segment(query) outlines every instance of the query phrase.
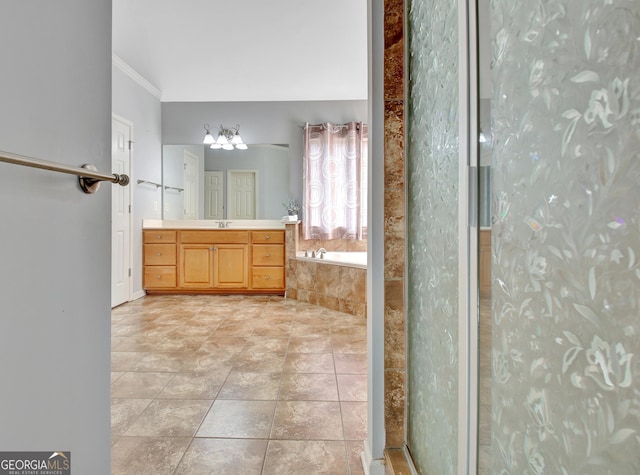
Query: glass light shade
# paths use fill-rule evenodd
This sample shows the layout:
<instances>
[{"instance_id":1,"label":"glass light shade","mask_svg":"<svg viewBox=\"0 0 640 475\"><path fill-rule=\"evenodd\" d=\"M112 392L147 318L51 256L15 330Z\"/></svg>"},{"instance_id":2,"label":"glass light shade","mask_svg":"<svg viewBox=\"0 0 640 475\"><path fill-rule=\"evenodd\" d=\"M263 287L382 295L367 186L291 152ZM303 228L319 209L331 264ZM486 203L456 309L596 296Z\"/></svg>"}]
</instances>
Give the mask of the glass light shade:
<instances>
[{"instance_id":1,"label":"glass light shade","mask_svg":"<svg viewBox=\"0 0 640 475\"><path fill-rule=\"evenodd\" d=\"M238 132L236 132L233 137L231 141L231 143L235 145L238 144L243 143L242 139Z\"/></svg>"},{"instance_id":2,"label":"glass light shade","mask_svg":"<svg viewBox=\"0 0 640 475\"><path fill-rule=\"evenodd\" d=\"M240 144L236 144L236 148L241 150L245 150L249 147L247 145L243 143L238 143Z\"/></svg>"},{"instance_id":3,"label":"glass light shade","mask_svg":"<svg viewBox=\"0 0 640 475\"><path fill-rule=\"evenodd\" d=\"M216 141L215 140L212 134L207 130L207 132L203 140L203 144L212 144Z\"/></svg>"},{"instance_id":4,"label":"glass light shade","mask_svg":"<svg viewBox=\"0 0 640 475\"><path fill-rule=\"evenodd\" d=\"M233 150L234 146L230 143L228 142L224 144L223 143L222 148L225 150Z\"/></svg>"},{"instance_id":5,"label":"glass light shade","mask_svg":"<svg viewBox=\"0 0 640 475\"><path fill-rule=\"evenodd\" d=\"M211 149L218 149L222 148L222 145L221 145L217 143L212 143L210 146Z\"/></svg>"},{"instance_id":6,"label":"glass light shade","mask_svg":"<svg viewBox=\"0 0 640 475\"><path fill-rule=\"evenodd\" d=\"M221 132L218 136L216 143L221 145L228 144L229 142L225 135Z\"/></svg>"}]
</instances>

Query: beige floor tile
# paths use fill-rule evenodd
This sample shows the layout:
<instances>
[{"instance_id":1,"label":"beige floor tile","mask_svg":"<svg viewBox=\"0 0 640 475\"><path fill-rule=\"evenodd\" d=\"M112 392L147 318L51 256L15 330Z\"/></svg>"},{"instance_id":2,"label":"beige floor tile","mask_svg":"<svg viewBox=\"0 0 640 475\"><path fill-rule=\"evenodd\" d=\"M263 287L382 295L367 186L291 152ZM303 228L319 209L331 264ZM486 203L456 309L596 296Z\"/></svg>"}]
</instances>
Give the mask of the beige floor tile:
<instances>
[{"instance_id":1,"label":"beige floor tile","mask_svg":"<svg viewBox=\"0 0 640 475\"><path fill-rule=\"evenodd\" d=\"M343 440L343 434L339 403L335 402L301 401L278 401L270 439L307 440Z\"/></svg>"},{"instance_id":2,"label":"beige floor tile","mask_svg":"<svg viewBox=\"0 0 640 475\"><path fill-rule=\"evenodd\" d=\"M180 461L191 440L189 437L130 437L122 436L112 446L112 466L111 475L139 475L143 474L166 475L172 474Z\"/></svg>"},{"instance_id":3,"label":"beige floor tile","mask_svg":"<svg viewBox=\"0 0 640 475\"><path fill-rule=\"evenodd\" d=\"M179 437L193 437L204 417L212 404L212 400L188 400L154 399L129 427L124 435L129 436L156 436Z\"/></svg>"},{"instance_id":4,"label":"beige floor tile","mask_svg":"<svg viewBox=\"0 0 640 475\"><path fill-rule=\"evenodd\" d=\"M195 438L192 442L183 457L174 475L216 474L225 475L260 475L262 470L267 446L267 440Z\"/></svg>"},{"instance_id":5,"label":"beige floor tile","mask_svg":"<svg viewBox=\"0 0 640 475\"><path fill-rule=\"evenodd\" d=\"M359 441L347 441L346 444L347 453L349 464L350 471L350 475L364 475L363 466L361 456L364 449L364 440Z\"/></svg>"},{"instance_id":6,"label":"beige floor tile","mask_svg":"<svg viewBox=\"0 0 640 475\"><path fill-rule=\"evenodd\" d=\"M174 378L169 381L162 391L158 394L157 398L168 399L213 399L215 398L231 370L231 366L227 366L217 368L213 371L204 373L177 373Z\"/></svg>"},{"instance_id":7,"label":"beige floor tile","mask_svg":"<svg viewBox=\"0 0 640 475\"><path fill-rule=\"evenodd\" d=\"M344 443L339 441L304 441L282 440L271 440L268 445L263 475L294 475L321 474L344 475L349 473L348 465Z\"/></svg>"},{"instance_id":8,"label":"beige floor tile","mask_svg":"<svg viewBox=\"0 0 640 475\"><path fill-rule=\"evenodd\" d=\"M321 373L334 374L335 370L333 358L330 353L295 353L289 352L286 357L284 367L284 373Z\"/></svg>"},{"instance_id":9,"label":"beige floor tile","mask_svg":"<svg viewBox=\"0 0 640 475\"><path fill-rule=\"evenodd\" d=\"M365 375L337 374L337 379L339 395L341 401L367 401L367 376Z\"/></svg>"},{"instance_id":10,"label":"beige floor tile","mask_svg":"<svg viewBox=\"0 0 640 475\"><path fill-rule=\"evenodd\" d=\"M140 474L256 474L311 475L317 473L362 475L360 456L366 432L366 319L334 311L307 303L274 296L167 295L148 296L112 310L112 475Z\"/></svg>"},{"instance_id":11,"label":"beige floor tile","mask_svg":"<svg viewBox=\"0 0 640 475\"><path fill-rule=\"evenodd\" d=\"M345 374L360 374L367 375L367 357L366 353L358 353L348 354L334 353L333 356L335 363L336 373Z\"/></svg>"},{"instance_id":12,"label":"beige floor tile","mask_svg":"<svg viewBox=\"0 0 640 475\"><path fill-rule=\"evenodd\" d=\"M111 397L116 398L155 398L170 380L174 377L174 373L167 373L127 372L115 381L111 386Z\"/></svg>"},{"instance_id":13,"label":"beige floor tile","mask_svg":"<svg viewBox=\"0 0 640 475\"><path fill-rule=\"evenodd\" d=\"M328 336L292 336L290 340L289 351L297 353L331 353L332 349L331 342L331 338Z\"/></svg>"},{"instance_id":14,"label":"beige floor tile","mask_svg":"<svg viewBox=\"0 0 640 475\"><path fill-rule=\"evenodd\" d=\"M218 394L218 399L253 400L277 400L282 374L280 373L259 373L249 372L231 371L226 381Z\"/></svg>"},{"instance_id":15,"label":"beige floor tile","mask_svg":"<svg viewBox=\"0 0 640 475\"><path fill-rule=\"evenodd\" d=\"M153 399L111 399L111 430L112 436L117 435L123 435L136 418L139 416L150 403Z\"/></svg>"},{"instance_id":16,"label":"beige floor tile","mask_svg":"<svg viewBox=\"0 0 640 475\"><path fill-rule=\"evenodd\" d=\"M199 437L234 438L268 438L274 416L275 401L252 401L230 400L216 400L203 421L195 436Z\"/></svg>"},{"instance_id":17,"label":"beige floor tile","mask_svg":"<svg viewBox=\"0 0 640 475\"><path fill-rule=\"evenodd\" d=\"M335 374L285 373L282 378L282 382L279 400L290 400L325 401L338 401L338 394Z\"/></svg>"},{"instance_id":18,"label":"beige floor tile","mask_svg":"<svg viewBox=\"0 0 640 475\"><path fill-rule=\"evenodd\" d=\"M148 353L129 370L134 371L161 372L179 372L186 360L190 358L192 353L182 352L168 352L164 353L154 352L152 353Z\"/></svg>"},{"instance_id":19,"label":"beige floor tile","mask_svg":"<svg viewBox=\"0 0 640 475\"><path fill-rule=\"evenodd\" d=\"M284 352L252 352L248 353L243 351L235 357L234 364L234 370L248 372L262 372L273 373L282 372L286 353Z\"/></svg>"},{"instance_id":20,"label":"beige floor tile","mask_svg":"<svg viewBox=\"0 0 640 475\"><path fill-rule=\"evenodd\" d=\"M345 440L354 441L364 441L367 435L367 402L341 402L341 408L344 430L344 436Z\"/></svg>"}]
</instances>

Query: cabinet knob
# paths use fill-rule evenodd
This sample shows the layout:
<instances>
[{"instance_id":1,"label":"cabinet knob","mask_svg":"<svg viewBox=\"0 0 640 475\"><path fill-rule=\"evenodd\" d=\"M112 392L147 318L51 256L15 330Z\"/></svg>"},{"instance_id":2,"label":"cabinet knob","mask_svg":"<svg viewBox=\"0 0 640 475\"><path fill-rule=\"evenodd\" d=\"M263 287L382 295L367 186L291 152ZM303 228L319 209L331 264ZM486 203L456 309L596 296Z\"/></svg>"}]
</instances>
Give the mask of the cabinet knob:
<instances>
[{"instance_id":1,"label":"cabinet knob","mask_svg":"<svg viewBox=\"0 0 640 475\"><path fill-rule=\"evenodd\" d=\"M162 254L159 252L157 255L157 256L161 256Z\"/></svg>"},{"instance_id":2,"label":"cabinet knob","mask_svg":"<svg viewBox=\"0 0 640 475\"><path fill-rule=\"evenodd\" d=\"M158 238L156 239L160 239L163 237L160 235L155 236Z\"/></svg>"},{"instance_id":3,"label":"cabinet knob","mask_svg":"<svg viewBox=\"0 0 640 475\"><path fill-rule=\"evenodd\" d=\"M158 274L157 279L160 280L161 278L160 274L159 276Z\"/></svg>"},{"instance_id":4,"label":"cabinet knob","mask_svg":"<svg viewBox=\"0 0 640 475\"><path fill-rule=\"evenodd\" d=\"M270 257L270 253L266 253L266 257Z\"/></svg>"},{"instance_id":5,"label":"cabinet knob","mask_svg":"<svg viewBox=\"0 0 640 475\"><path fill-rule=\"evenodd\" d=\"M265 238L266 239L270 239L270 235L266 235Z\"/></svg>"},{"instance_id":6,"label":"cabinet knob","mask_svg":"<svg viewBox=\"0 0 640 475\"><path fill-rule=\"evenodd\" d=\"M270 275L267 275L266 278L266 280L269 280L270 279Z\"/></svg>"}]
</instances>

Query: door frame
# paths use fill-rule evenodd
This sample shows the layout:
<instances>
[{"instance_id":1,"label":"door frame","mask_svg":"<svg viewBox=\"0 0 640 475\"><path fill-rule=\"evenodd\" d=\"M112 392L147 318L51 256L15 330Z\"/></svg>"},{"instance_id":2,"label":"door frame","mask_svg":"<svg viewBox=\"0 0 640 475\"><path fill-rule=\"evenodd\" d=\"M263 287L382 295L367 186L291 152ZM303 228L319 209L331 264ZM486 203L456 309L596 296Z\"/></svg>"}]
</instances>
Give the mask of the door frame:
<instances>
[{"instance_id":1,"label":"door frame","mask_svg":"<svg viewBox=\"0 0 640 475\"><path fill-rule=\"evenodd\" d=\"M129 205L128 222L128 240L129 244L128 255L128 262L124 263L129 270L128 275L128 292L127 303L133 300L133 250L133 244L134 238L133 234L132 217L134 206L132 189L131 185L124 188L128 196ZM129 128L129 158L128 169L124 172L131 178L131 166L133 159L133 149L132 145L134 142L134 123L118 114L112 112L112 116L111 125L115 120ZM113 249L111 249L111 264L113 264ZM113 151L112 153L111 166L113 166ZM113 240L113 228L112 226L111 233ZM113 221L113 211L111 217Z\"/></svg>"}]
</instances>

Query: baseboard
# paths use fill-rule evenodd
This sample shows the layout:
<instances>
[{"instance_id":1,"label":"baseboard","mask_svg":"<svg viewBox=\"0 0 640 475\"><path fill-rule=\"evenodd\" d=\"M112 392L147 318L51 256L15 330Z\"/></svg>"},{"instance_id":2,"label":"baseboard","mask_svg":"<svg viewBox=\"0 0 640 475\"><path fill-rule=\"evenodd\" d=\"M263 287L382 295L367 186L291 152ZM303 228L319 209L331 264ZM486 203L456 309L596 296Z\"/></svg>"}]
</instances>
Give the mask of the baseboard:
<instances>
[{"instance_id":1,"label":"baseboard","mask_svg":"<svg viewBox=\"0 0 640 475\"><path fill-rule=\"evenodd\" d=\"M373 459L373 458L366 440L365 439L364 445L364 449L361 455L361 459L365 475L385 475L385 467L383 459Z\"/></svg>"},{"instance_id":2,"label":"baseboard","mask_svg":"<svg viewBox=\"0 0 640 475\"><path fill-rule=\"evenodd\" d=\"M146 292L144 290L140 290L140 291L134 293L132 297L132 301L135 300L139 299L145 296L146 296Z\"/></svg>"}]
</instances>

